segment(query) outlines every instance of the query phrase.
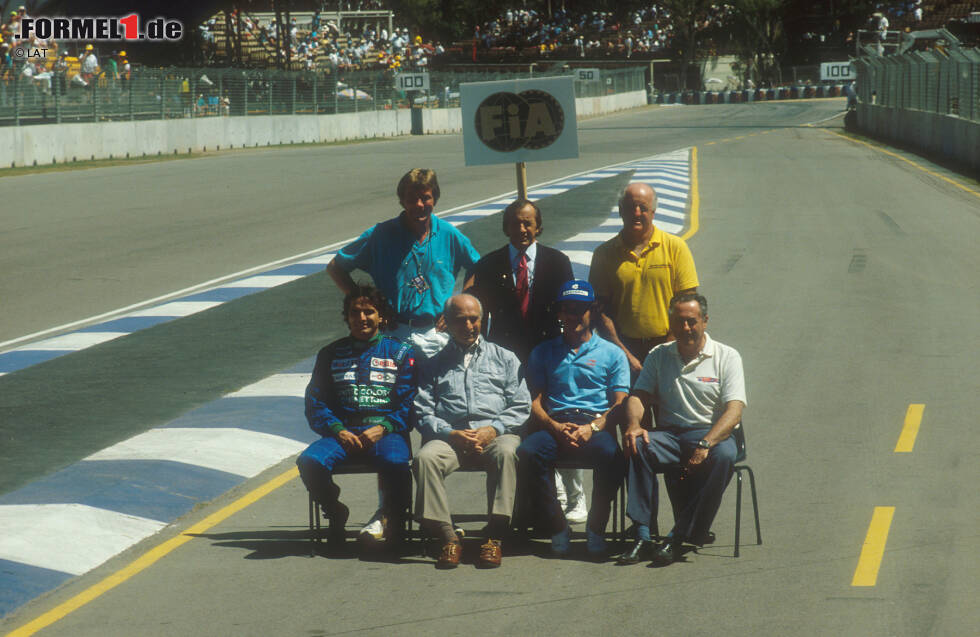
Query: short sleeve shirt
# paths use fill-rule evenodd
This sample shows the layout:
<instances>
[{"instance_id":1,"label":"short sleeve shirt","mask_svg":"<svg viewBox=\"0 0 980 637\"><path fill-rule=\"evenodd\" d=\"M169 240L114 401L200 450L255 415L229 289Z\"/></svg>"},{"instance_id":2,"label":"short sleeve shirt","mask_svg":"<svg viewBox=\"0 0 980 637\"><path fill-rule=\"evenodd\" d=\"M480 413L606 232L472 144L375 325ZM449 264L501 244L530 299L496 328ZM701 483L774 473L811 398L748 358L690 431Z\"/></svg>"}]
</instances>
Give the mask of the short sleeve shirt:
<instances>
[{"instance_id":1,"label":"short sleeve shirt","mask_svg":"<svg viewBox=\"0 0 980 637\"><path fill-rule=\"evenodd\" d=\"M737 399L747 405L742 362L739 354L735 349L715 341L705 334L705 344L698 356L685 364L678 353L675 341L658 345L648 355L633 389L650 393L655 403L659 407L658 426L669 426L686 428L711 427L724 411L726 403Z\"/></svg>"},{"instance_id":2,"label":"short sleeve shirt","mask_svg":"<svg viewBox=\"0 0 980 637\"><path fill-rule=\"evenodd\" d=\"M628 392L630 379L629 366L625 355L621 349L593 332L590 339L575 351L560 337L543 342L532 351L527 364L527 381L532 392L541 392L544 397L543 405L549 414L568 409L578 409L600 413L610 409L614 392Z\"/></svg>"},{"instance_id":3,"label":"short sleeve shirt","mask_svg":"<svg viewBox=\"0 0 980 637\"><path fill-rule=\"evenodd\" d=\"M652 338L667 335L669 328L668 309L669 301L676 293L699 285L693 258L684 240L655 227L650 241L639 256L624 244L620 234L598 246L593 256L588 277L598 296L608 301L607 310L620 334L633 338Z\"/></svg>"},{"instance_id":4,"label":"short sleeve shirt","mask_svg":"<svg viewBox=\"0 0 980 637\"><path fill-rule=\"evenodd\" d=\"M375 225L337 253L336 262L347 273L357 268L366 271L392 304L399 318L403 320L435 317L442 312L445 301L452 295L457 275L462 268L471 269L479 259L479 254L473 247L469 239L449 223L432 215L430 235L422 242L416 241L415 237L403 224L400 216Z\"/></svg>"}]
</instances>

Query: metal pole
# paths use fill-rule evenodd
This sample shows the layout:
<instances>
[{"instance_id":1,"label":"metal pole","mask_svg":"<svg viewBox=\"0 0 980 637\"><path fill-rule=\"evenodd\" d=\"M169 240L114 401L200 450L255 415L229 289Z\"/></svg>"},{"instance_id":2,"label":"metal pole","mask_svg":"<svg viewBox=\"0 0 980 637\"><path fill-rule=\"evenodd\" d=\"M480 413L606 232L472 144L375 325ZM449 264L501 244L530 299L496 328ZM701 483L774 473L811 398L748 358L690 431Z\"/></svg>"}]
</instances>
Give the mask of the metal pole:
<instances>
[{"instance_id":1,"label":"metal pole","mask_svg":"<svg viewBox=\"0 0 980 637\"><path fill-rule=\"evenodd\" d=\"M295 116L296 110L296 78L295 75L292 79L291 96L291 114Z\"/></svg>"},{"instance_id":2,"label":"metal pole","mask_svg":"<svg viewBox=\"0 0 980 637\"><path fill-rule=\"evenodd\" d=\"M272 115L273 109L273 92L274 82L271 78L267 81L268 93L268 115Z\"/></svg>"},{"instance_id":3,"label":"metal pole","mask_svg":"<svg viewBox=\"0 0 980 637\"><path fill-rule=\"evenodd\" d=\"M526 162L517 162L516 165L517 187L517 195L518 199L527 199L527 183Z\"/></svg>"},{"instance_id":4,"label":"metal pole","mask_svg":"<svg viewBox=\"0 0 980 637\"><path fill-rule=\"evenodd\" d=\"M161 73L160 80L160 119L162 120L166 118L166 113L165 76Z\"/></svg>"},{"instance_id":5,"label":"metal pole","mask_svg":"<svg viewBox=\"0 0 980 637\"><path fill-rule=\"evenodd\" d=\"M93 122L98 122L98 77L93 75L92 82L92 110Z\"/></svg>"},{"instance_id":6,"label":"metal pole","mask_svg":"<svg viewBox=\"0 0 980 637\"><path fill-rule=\"evenodd\" d=\"M14 119L16 127L20 125L20 85L21 83L18 75L15 75L13 80L14 90Z\"/></svg>"},{"instance_id":7,"label":"metal pole","mask_svg":"<svg viewBox=\"0 0 980 637\"><path fill-rule=\"evenodd\" d=\"M317 90L318 86L318 75L314 74L313 79L313 111L315 115L319 115L318 106Z\"/></svg>"},{"instance_id":8,"label":"metal pole","mask_svg":"<svg viewBox=\"0 0 980 637\"><path fill-rule=\"evenodd\" d=\"M247 75L243 73L243 105L244 109L243 112L243 116L248 116L248 80Z\"/></svg>"},{"instance_id":9,"label":"metal pole","mask_svg":"<svg viewBox=\"0 0 980 637\"><path fill-rule=\"evenodd\" d=\"M126 81L126 86L128 93L128 102L129 120L132 121L134 120L134 108L133 99L132 80L131 76L130 79Z\"/></svg>"},{"instance_id":10,"label":"metal pole","mask_svg":"<svg viewBox=\"0 0 980 637\"><path fill-rule=\"evenodd\" d=\"M60 103L61 83L61 78L57 76L53 77L54 83L54 102L56 123L61 124L61 107Z\"/></svg>"}]
</instances>

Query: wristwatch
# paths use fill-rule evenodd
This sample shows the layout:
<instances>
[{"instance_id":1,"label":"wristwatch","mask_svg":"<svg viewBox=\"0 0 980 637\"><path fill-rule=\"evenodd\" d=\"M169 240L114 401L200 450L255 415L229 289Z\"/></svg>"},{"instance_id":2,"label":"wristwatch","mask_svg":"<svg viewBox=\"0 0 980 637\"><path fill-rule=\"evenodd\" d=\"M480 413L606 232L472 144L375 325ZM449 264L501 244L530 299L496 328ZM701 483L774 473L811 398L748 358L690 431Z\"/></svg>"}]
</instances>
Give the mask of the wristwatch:
<instances>
[{"instance_id":1,"label":"wristwatch","mask_svg":"<svg viewBox=\"0 0 980 637\"><path fill-rule=\"evenodd\" d=\"M596 425L595 421L594 421L590 423L590 427L593 433L597 433L601 431L601 429Z\"/></svg>"},{"instance_id":2,"label":"wristwatch","mask_svg":"<svg viewBox=\"0 0 980 637\"><path fill-rule=\"evenodd\" d=\"M710 449L711 445L708 441L704 439L700 439L697 443L697 447L705 449Z\"/></svg>"}]
</instances>

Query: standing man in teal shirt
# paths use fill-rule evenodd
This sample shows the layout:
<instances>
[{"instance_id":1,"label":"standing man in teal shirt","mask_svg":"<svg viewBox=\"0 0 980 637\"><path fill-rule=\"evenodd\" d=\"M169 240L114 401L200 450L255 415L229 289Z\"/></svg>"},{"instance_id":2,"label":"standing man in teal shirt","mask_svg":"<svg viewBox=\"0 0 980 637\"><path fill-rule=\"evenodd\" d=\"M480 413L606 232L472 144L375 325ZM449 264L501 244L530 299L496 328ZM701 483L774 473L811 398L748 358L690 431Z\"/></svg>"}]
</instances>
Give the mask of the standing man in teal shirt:
<instances>
[{"instance_id":1,"label":"standing man in teal shirt","mask_svg":"<svg viewBox=\"0 0 980 637\"><path fill-rule=\"evenodd\" d=\"M377 224L341 250L327 267L327 271L343 293L347 295L354 285L350 272L357 268L366 271L394 306L397 324L390 335L411 343L426 356L432 356L448 342L447 334L435 330L435 325L445 303L452 294L459 271L464 268L469 272L480 258L468 238L450 224L431 214L440 194L435 170L416 168L405 174L398 184L397 194L403 210L398 217Z\"/></svg>"}]
</instances>

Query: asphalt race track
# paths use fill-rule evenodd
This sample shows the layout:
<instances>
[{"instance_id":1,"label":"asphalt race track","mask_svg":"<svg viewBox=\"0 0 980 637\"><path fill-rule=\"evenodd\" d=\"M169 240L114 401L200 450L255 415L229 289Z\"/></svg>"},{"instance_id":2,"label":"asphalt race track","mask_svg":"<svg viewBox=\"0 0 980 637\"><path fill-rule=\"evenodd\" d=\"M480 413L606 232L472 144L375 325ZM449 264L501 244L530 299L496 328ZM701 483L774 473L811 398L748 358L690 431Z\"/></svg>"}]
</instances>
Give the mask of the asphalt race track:
<instances>
[{"instance_id":1,"label":"asphalt race track","mask_svg":"<svg viewBox=\"0 0 980 637\"><path fill-rule=\"evenodd\" d=\"M435 571L432 558L412 555L397 564L360 560L355 550L309 558L305 492L287 460L201 503L177 521L93 570L27 603L0 620L0 631L40 635L641 634L973 635L980 616L976 432L980 295L977 287L980 190L917 157L843 137L840 99L645 109L580 122L580 159L527 165L532 186L687 148L691 173L687 233L710 310L709 333L741 351L746 370L748 460L757 476L763 545L756 546L750 503L744 500L740 558L733 558L734 483L714 524L718 542L665 569L590 563L583 559L549 560L546 542L505 549L502 569L475 570L473 544L456 572ZM443 194L436 212L472 205L514 190L513 166L464 168L459 136L431 136L370 143L232 152L193 159L1 178L0 296L4 301L0 351L94 317L352 238L369 225L398 213L394 183L413 165L437 169ZM125 338L0 376L0 498L131 436L182 418L237 390L284 371L300 372L319 347L342 332L335 292L323 272ZM544 199L546 244L556 245L603 223L631 172L605 176ZM469 473L449 478L450 491L468 531L481 528L482 479ZM352 476L343 482L351 535L374 509L374 477ZM503 244L497 214L463 225L482 252ZM279 416L303 424L300 410ZM661 526L669 526L669 507L661 506Z\"/></svg>"}]
</instances>

